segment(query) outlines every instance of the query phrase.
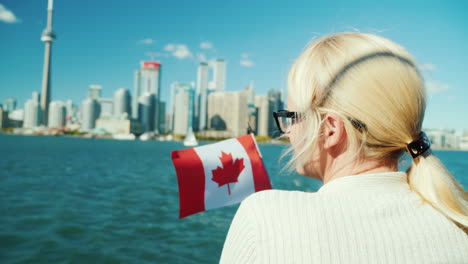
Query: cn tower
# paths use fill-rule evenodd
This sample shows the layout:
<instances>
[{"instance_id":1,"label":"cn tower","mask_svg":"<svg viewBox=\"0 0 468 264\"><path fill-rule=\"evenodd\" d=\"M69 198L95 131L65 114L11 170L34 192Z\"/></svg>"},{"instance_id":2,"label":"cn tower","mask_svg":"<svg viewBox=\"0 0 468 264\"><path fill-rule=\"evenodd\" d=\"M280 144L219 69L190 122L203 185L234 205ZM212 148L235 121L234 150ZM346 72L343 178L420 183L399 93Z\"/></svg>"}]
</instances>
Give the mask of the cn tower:
<instances>
[{"instance_id":1,"label":"cn tower","mask_svg":"<svg viewBox=\"0 0 468 264\"><path fill-rule=\"evenodd\" d=\"M54 0L48 0L48 6L47 13L48 13L47 20L47 27L43 32L41 37L41 41L45 42L45 52L43 72L42 90L41 99L41 103L42 117L41 124L47 126L48 122L48 117L50 98L50 81L51 51L52 43L55 39L55 35L52 30L53 1Z\"/></svg>"}]
</instances>

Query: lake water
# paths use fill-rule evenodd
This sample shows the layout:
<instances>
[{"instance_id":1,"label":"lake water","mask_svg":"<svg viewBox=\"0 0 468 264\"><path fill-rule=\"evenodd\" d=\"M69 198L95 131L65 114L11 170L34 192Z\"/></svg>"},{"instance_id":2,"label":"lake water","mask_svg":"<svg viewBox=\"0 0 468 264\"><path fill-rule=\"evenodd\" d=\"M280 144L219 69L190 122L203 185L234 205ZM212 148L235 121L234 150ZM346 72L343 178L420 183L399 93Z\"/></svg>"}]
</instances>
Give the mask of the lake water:
<instances>
[{"instance_id":1,"label":"lake water","mask_svg":"<svg viewBox=\"0 0 468 264\"><path fill-rule=\"evenodd\" d=\"M0 134L0 263L218 263L226 234L238 205L204 212L178 220L178 193L176 176L170 157L170 151L184 148L180 142L159 142L123 141L61 137L16 136ZM282 166L277 160L286 145L259 145L273 185L276 189L314 191L322 185L319 181L288 173L279 173ZM458 180L467 188L468 184L468 152L454 151L435 151L439 157Z\"/></svg>"}]
</instances>

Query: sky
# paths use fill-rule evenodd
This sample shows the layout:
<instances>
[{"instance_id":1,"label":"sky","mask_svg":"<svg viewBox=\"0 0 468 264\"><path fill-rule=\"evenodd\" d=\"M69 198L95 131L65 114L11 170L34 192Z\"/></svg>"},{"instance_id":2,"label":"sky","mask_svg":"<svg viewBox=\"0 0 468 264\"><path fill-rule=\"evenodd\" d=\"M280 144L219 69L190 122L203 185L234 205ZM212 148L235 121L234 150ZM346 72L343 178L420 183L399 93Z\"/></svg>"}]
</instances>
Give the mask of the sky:
<instances>
[{"instance_id":1,"label":"sky","mask_svg":"<svg viewBox=\"0 0 468 264\"><path fill-rule=\"evenodd\" d=\"M176 81L184 83L196 81L197 67L200 62L221 58L227 61L226 91L240 90L253 82L256 94L266 94L268 89L286 89L287 72L294 60L312 40L327 34L349 31L356 31L381 35L400 44L413 54L424 76L428 93L428 105L423 126L430 129L447 129L468 130L468 2L464 1L280 1L239 0L235 1L191 0L136 0L132 1L110 0L85 0L75 1L55 0L53 29L57 36L52 49L52 100L72 100L78 105L87 97L87 87L91 84L101 84L103 97L111 97L118 88L126 88L133 93L134 73L142 60L150 60L148 53L156 54L156 59L162 63L161 95L163 101L169 101L170 84ZM0 0L0 105L8 97L16 98L21 109L34 91L40 92L41 88L44 54L44 43L39 40L46 25L47 11L47 0Z\"/></svg>"}]
</instances>

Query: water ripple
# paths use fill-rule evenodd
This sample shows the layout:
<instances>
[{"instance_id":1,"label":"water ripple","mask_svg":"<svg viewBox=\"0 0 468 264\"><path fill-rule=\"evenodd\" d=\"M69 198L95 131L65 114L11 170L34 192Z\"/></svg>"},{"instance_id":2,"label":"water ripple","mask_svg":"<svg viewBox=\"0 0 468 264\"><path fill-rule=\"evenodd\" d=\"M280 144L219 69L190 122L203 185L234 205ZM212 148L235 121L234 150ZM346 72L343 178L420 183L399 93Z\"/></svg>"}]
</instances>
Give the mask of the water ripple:
<instances>
[{"instance_id":1,"label":"water ripple","mask_svg":"<svg viewBox=\"0 0 468 264\"><path fill-rule=\"evenodd\" d=\"M170 150L184 148L179 142L152 142L101 140L55 137L27 137L0 135L0 146L8 151L8 155L0 158L0 234L0 258L3 263L214 263L218 262L228 228L238 206L236 205L201 213L182 219L178 219L179 202L176 176L170 158ZM271 174L273 185L279 189L313 191L319 188L321 182L292 174ZM280 171L283 165L278 162L278 158L285 146L260 145L267 169L271 173ZM461 175L467 171L467 152L459 153L444 152L440 158L447 157L450 169Z\"/></svg>"}]
</instances>

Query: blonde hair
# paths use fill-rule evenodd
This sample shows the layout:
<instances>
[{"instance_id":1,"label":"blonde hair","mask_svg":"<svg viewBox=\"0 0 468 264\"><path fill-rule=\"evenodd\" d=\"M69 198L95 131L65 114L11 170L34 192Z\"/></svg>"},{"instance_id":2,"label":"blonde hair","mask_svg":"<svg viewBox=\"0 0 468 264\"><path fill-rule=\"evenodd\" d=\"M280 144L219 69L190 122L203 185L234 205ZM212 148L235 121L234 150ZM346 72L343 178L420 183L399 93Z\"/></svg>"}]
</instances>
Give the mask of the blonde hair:
<instances>
[{"instance_id":1,"label":"blonde hair","mask_svg":"<svg viewBox=\"0 0 468 264\"><path fill-rule=\"evenodd\" d=\"M341 33L324 37L310 44L291 67L288 78L288 89L289 99L301 114L304 121L300 123L305 132L290 150L293 154L290 165L303 166L309 161L320 137L322 118L325 113L330 112L338 114L342 117L346 131L349 145L359 146L360 151L356 154L358 159L384 162L389 161L397 161L404 152L408 144L419 137L425 110L425 91L424 84L411 55L403 48L394 42L375 35L359 33ZM463 188L451 175L430 150L415 159L407 172L410 187L426 201L463 229L468 228L468 194ZM363 128L356 128L356 124L364 124Z\"/></svg>"}]
</instances>

